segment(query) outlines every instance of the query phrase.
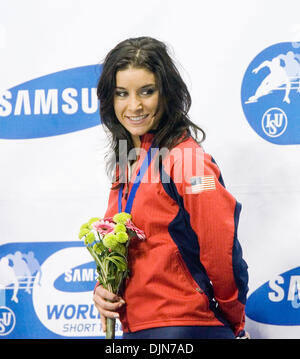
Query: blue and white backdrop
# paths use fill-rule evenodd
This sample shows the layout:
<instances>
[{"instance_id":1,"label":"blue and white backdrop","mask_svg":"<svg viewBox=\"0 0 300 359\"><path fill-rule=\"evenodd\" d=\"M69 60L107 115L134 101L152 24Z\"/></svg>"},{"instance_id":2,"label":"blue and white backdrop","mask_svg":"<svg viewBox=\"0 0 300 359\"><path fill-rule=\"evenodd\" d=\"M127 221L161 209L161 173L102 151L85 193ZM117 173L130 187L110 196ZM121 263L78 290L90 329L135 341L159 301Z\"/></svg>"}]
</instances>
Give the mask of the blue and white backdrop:
<instances>
[{"instance_id":1,"label":"blue and white backdrop","mask_svg":"<svg viewBox=\"0 0 300 359\"><path fill-rule=\"evenodd\" d=\"M217 0L209 2L154 0L141 7L139 1L124 2L57 0L13 0L0 3L0 315L0 338L103 338L98 312L91 301L96 274L89 254L77 238L79 226L92 216L101 216L105 212L109 186L104 169L104 157L107 143L100 123L95 88L101 69L100 64L106 53L118 42L126 38L147 35L155 37L169 44L180 70L190 89L193 101L190 117L206 131L208 137L203 147L218 161L227 187L243 206L239 230L239 237L249 269L249 297L246 309L246 327L253 338L300 338L300 193L299 189L300 159L300 3L296 0L279 1L259 0ZM119 322L116 335L122 335Z\"/></svg>"}]
</instances>

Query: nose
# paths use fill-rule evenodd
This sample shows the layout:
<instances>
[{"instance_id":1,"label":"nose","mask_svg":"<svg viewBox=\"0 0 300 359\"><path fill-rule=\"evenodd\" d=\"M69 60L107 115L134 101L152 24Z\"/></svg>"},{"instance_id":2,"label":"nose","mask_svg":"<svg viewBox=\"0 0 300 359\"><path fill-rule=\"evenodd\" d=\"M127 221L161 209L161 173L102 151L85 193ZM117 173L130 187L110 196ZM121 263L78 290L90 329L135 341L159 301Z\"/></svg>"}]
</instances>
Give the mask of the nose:
<instances>
[{"instance_id":1,"label":"nose","mask_svg":"<svg viewBox=\"0 0 300 359\"><path fill-rule=\"evenodd\" d=\"M133 114L137 113L135 112L140 112L142 109L142 102L140 98L135 94L130 96L129 95L127 107L129 112Z\"/></svg>"}]
</instances>

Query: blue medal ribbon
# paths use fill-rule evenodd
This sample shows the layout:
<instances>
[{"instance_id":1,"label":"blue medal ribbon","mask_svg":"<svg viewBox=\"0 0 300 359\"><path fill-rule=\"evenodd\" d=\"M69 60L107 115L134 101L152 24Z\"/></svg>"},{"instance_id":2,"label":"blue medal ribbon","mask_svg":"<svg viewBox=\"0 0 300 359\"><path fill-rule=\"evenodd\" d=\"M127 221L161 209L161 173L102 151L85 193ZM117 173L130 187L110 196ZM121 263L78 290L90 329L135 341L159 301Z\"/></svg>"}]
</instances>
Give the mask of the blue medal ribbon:
<instances>
[{"instance_id":1,"label":"blue medal ribbon","mask_svg":"<svg viewBox=\"0 0 300 359\"><path fill-rule=\"evenodd\" d=\"M158 149L159 148L154 148L152 151L152 147L151 145L137 175L134 182L130 192L127 200L126 205L124 212L128 213L130 214L135 196L138 188L139 187L141 182L155 155ZM118 205L119 214L121 211L122 213L122 200L124 185L123 183L119 190Z\"/></svg>"}]
</instances>

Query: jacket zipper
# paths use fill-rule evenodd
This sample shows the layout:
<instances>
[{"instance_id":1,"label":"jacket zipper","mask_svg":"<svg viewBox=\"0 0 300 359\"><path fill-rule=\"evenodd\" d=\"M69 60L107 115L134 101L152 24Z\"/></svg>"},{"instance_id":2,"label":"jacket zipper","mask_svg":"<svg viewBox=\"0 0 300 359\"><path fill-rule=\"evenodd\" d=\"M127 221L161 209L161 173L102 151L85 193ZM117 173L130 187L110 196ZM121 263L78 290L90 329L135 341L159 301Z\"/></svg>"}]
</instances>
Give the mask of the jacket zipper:
<instances>
[{"instance_id":1,"label":"jacket zipper","mask_svg":"<svg viewBox=\"0 0 300 359\"><path fill-rule=\"evenodd\" d=\"M132 182L131 180L134 174L132 171L131 176L130 180L129 177L128 167L127 165L127 173L126 180L127 178L126 184L123 195L124 199L127 200L129 192L130 186L130 185ZM127 315L127 311L125 309L125 315L126 329L127 329L129 333L131 332ZM143 136L140 136L141 142L141 148L143 148ZM137 166L134 171L136 172L137 170Z\"/></svg>"}]
</instances>

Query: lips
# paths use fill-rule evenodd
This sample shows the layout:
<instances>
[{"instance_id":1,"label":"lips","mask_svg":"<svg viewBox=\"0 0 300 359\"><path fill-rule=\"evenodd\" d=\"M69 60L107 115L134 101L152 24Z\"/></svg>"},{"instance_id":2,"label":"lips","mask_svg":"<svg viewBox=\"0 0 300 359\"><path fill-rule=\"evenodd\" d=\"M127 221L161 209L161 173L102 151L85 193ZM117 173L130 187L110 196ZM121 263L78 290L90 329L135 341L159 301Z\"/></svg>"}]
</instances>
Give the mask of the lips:
<instances>
[{"instance_id":1,"label":"lips","mask_svg":"<svg viewBox=\"0 0 300 359\"><path fill-rule=\"evenodd\" d=\"M125 116L126 118L130 123L137 124L143 123L147 118L148 116L148 114L144 114L146 115L134 116Z\"/></svg>"}]
</instances>

